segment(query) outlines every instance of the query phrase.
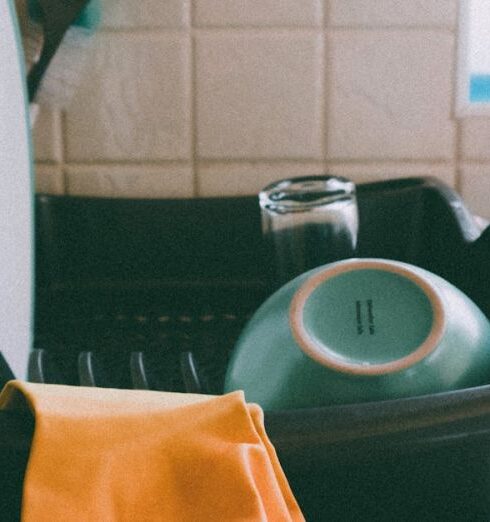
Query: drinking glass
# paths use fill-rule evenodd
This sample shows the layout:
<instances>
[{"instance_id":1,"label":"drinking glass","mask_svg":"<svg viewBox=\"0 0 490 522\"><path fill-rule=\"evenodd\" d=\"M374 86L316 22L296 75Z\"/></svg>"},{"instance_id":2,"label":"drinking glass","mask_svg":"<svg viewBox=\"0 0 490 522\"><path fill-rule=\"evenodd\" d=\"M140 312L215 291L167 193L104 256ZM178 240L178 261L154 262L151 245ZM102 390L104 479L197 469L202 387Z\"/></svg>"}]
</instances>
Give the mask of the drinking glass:
<instances>
[{"instance_id":1,"label":"drinking glass","mask_svg":"<svg viewBox=\"0 0 490 522\"><path fill-rule=\"evenodd\" d=\"M259 194L262 222L262 228L272 259L274 273L272 277L275 285L279 286L308 270L330 262L353 257L356 249L359 222L355 183L342 177L327 175L316 176L296 177L275 182L264 188Z\"/></svg>"}]
</instances>

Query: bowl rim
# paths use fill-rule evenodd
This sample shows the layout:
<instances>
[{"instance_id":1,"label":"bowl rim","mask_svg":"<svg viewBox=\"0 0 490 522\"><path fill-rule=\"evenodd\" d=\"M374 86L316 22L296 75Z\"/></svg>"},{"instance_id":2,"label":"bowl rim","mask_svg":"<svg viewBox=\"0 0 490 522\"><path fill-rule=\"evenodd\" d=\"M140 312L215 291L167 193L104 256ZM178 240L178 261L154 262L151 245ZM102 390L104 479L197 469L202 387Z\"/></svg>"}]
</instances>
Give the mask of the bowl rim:
<instances>
[{"instance_id":1,"label":"bowl rim","mask_svg":"<svg viewBox=\"0 0 490 522\"><path fill-rule=\"evenodd\" d=\"M329 265L307 279L298 289L293 296L289 311L289 321L293 338L305 354L319 363L338 372L363 376L379 376L404 370L423 360L439 346L446 327L446 318L441 294L437 288L432 282L420 275L418 268L399 262L380 259L358 259L354 258ZM422 290L428 299L432 308L433 316L433 322L430 330L424 341L413 351L409 355L382 364L358 363L353 363L337 355L335 351L319 343L309 334L304 322L303 313L306 302L317 287L329 279L344 273L364 269L381 270L397 274L410 280Z\"/></svg>"}]
</instances>

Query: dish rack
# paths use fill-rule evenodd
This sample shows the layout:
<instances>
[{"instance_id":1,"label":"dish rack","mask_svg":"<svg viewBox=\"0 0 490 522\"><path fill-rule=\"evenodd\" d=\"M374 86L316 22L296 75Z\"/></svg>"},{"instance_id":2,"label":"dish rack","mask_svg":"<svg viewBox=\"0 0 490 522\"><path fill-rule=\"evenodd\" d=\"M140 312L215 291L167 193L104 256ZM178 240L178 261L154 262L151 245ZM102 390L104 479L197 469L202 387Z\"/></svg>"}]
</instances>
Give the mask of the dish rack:
<instances>
[{"instance_id":1,"label":"dish rack","mask_svg":"<svg viewBox=\"0 0 490 522\"><path fill-rule=\"evenodd\" d=\"M228 357L247 319L273 290L272 262L261 233L257 197L243 197L178 200L129 200L38 195L36 199L36 298L34 347L29 360L30 381L92 386L151 389L221 394ZM302 410L265 412L265 426L307 520L490 520L490 385L476 388L406 399ZM395 259L417 265L439 274L467 293L490 318L490 227L482 232L457 193L437 180L427 176L358 185L360 231L356 256ZM0 508L12 521L19 517L22 485L33 428L32 421L21 414L0 412Z\"/></svg>"}]
</instances>

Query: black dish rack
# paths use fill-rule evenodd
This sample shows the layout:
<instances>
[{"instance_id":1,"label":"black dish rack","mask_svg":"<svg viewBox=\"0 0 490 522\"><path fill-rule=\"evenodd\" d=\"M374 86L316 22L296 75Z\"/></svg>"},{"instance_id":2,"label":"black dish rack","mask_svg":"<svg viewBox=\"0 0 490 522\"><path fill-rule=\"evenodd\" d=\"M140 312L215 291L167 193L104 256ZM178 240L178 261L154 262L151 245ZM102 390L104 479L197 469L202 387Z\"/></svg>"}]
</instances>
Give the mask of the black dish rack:
<instances>
[{"instance_id":1,"label":"black dish rack","mask_svg":"<svg viewBox=\"0 0 490 522\"><path fill-rule=\"evenodd\" d=\"M35 338L29 366L30 381L109 387L140 388L220 394L227 362L236 339L248 318L272 291L272 263L260 231L260 215L256 197L219 198L180 200L123 200L39 195L36 199L36 289ZM484 387L394 401L280 412L266 412L265 425L307 520L490 520L490 387ZM466 292L490 317L490 227L482 233L457 194L433 178L409 178L359 185L360 232L357 255L361 257L380 257L410 262L439 274ZM29 418L2 412L0 509L14 520L18 517L22 482L33 426Z\"/></svg>"}]
</instances>

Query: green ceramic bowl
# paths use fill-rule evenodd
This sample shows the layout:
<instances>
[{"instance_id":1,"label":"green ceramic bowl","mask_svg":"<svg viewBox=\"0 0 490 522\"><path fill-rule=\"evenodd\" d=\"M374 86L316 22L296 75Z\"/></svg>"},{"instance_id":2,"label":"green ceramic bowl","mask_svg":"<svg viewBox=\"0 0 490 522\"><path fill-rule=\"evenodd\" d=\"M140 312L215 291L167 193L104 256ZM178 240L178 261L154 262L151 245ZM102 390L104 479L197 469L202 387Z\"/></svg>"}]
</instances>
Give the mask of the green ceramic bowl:
<instances>
[{"instance_id":1,"label":"green ceramic bowl","mask_svg":"<svg viewBox=\"0 0 490 522\"><path fill-rule=\"evenodd\" d=\"M400 262L378 259L351 259L326 265L295 278L270 297L257 311L240 336L229 364L225 382L225 392L242 388L248 401L258 403L266 410L310 407L398 398L440 392L490 383L490 322L474 303L458 289L440 277L423 269Z\"/></svg>"}]
</instances>

